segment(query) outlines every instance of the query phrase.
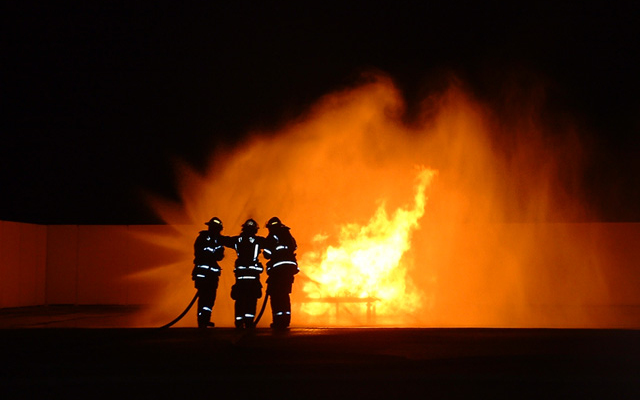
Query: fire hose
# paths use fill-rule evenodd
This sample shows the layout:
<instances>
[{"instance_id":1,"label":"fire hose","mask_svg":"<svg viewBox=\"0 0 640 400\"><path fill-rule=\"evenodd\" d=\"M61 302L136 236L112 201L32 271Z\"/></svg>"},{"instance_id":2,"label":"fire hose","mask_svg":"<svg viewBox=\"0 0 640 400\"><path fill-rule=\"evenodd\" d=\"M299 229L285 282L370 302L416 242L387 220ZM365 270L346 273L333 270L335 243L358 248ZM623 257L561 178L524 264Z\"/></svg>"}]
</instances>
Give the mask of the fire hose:
<instances>
[{"instance_id":1,"label":"fire hose","mask_svg":"<svg viewBox=\"0 0 640 400\"><path fill-rule=\"evenodd\" d=\"M167 324L166 324L159 328L159 329L163 329L171 327L173 325L183 318L191 308L199 296L199 292L197 291L193 298L184 311L176 318Z\"/></svg>"},{"instance_id":2,"label":"fire hose","mask_svg":"<svg viewBox=\"0 0 640 400\"><path fill-rule=\"evenodd\" d=\"M185 316L191 308L199 296L199 292L196 293L188 305L182 313L175 319L159 328L160 329L165 329L171 327ZM254 327L258 323L262 316L266 308L267 301L269 297L269 293L266 293L261 309L257 317L254 322Z\"/></svg>"},{"instance_id":3,"label":"fire hose","mask_svg":"<svg viewBox=\"0 0 640 400\"><path fill-rule=\"evenodd\" d=\"M264 313L269 296L268 291L265 295L265 297L260 311L257 317L254 322L254 326L257 325L263 314Z\"/></svg>"}]
</instances>

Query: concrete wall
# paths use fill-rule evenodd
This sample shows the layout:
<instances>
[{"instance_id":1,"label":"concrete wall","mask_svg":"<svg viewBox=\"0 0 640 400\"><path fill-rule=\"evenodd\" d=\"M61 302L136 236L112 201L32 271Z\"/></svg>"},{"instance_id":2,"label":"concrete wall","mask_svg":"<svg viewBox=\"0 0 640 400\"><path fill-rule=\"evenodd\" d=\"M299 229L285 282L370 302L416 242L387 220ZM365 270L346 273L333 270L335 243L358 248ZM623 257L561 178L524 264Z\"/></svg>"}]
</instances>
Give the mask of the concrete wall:
<instances>
[{"instance_id":1,"label":"concrete wall","mask_svg":"<svg viewBox=\"0 0 640 400\"><path fill-rule=\"evenodd\" d=\"M197 229L186 229L176 243L176 227L165 225L111 226L39 225L0 221L0 308L53 304L147 304L153 302L157 293L161 294L167 281L175 281L190 271L192 245ZM640 305L640 223L605 224L514 225L514 234L521 230L542 233L546 247L561 246L553 254L565 253L560 236L570 232L584 244L586 251L590 245L603 249L590 263L601 267L602 278L608 288L610 305ZM555 278L560 270L554 266L562 262L555 260L552 267L539 272L553 273ZM174 263L185 264L184 268L163 270L161 266ZM580 273L570 275L574 285L579 283ZM575 265L579 271L586 266ZM163 242L163 238L172 238L169 242Z\"/></svg>"},{"instance_id":2,"label":"concrete wall","mask_svg":"<svg viewBox=\"0 0 640 400\"><path fill-rule=\"evenodd\" d=\"M47 249L47 263L46 280L47 282L45 295L47 304L78 304L78 248L79 226L48 226Z\"/></svg>"},{"instance_id":3,"label":"concrete wall","mask_svg":"<svg viewBox=\"0 0 640 400\"><path fill-rule=\"evenodd\" d=\"M592 224L599 233L598 241L591 244L597 246L607 249L600 263L605 266L604 271L604 277L608 281L611 304L640 306L640 223L611 223L609 224Z\"/></svg>"},{"instance_id":4,"label":"concrete wall","mask_svg":"<svg viewBox=\"0 0 640 400\"><path fill-rule=\"evenodd\" d=\"M0 308L53 304L115 304L120 305L148 303L154 290L153 283L130 278L134 274L157 267L163 263L175 261L177 253L140 238L166 235L172 227L161 225L137 226L117 225L113 226L39 225L0 221Z\"/></svg>"},{"instance_id":5,"label":"concrete wall","mask_svg":"<svg viewBox=\"0 0 640 400\"><path fill-rule=\"evenodd\" d=\"M46 248L47 230L46 226L0 221L0 308L39 305L45 303L46 269Z\"/></svg>"},{"instance_id":6,"label":"concrete wall","mask_svg":"<svg viewBox=\"0 0 640 400\"><path fill-rule=\"evenodd\" d=\"M168 234L172 227L161 225L137 226L114 225L110 226L87 225L87 226L48 226L47 275L47 287L46 298L47 304L145 304L151 301L154 291L153 282L142 279L131 279L133 275L156 268L160 265L172 262L176 257L175 253L147 240L152 237Z\"/></svg>"}]
</instances>

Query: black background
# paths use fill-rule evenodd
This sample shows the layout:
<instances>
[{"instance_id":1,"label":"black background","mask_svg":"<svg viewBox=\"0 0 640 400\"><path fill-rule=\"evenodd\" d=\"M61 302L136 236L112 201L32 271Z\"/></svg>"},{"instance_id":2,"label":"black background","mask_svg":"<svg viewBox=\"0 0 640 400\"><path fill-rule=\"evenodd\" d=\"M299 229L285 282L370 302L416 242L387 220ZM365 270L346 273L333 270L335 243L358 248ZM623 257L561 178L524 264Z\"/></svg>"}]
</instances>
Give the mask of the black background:
<instances>
[{"instance_id":1,"label":"black background","mask_svg":"<svg viewBox=\"0 0 640 400\"><path fill-rule=\"evenodd\" d=\"M159 2L41 2L19 1L1 4L2 35L1 74L0 219L35 223L98 224L160 223L146 205L142 192L177 198L172 161L178 158L203 168L215 146L236 144L250 128L274 129L327 92L353 84L363 71L378 70L390 75L404 93L411 109L423 95L443 86L443 77L455 73L478 98L501 109L504 80L511 75L526 89L528 82L546 81L548 113L568 115L577 122L594 151L583 184L602 221L640 221L640 192L638 188L640 119L638 46L640 13L634 2L479 2L413 3L391 2L300 2L294 6L208 2L193 7Z\"/></svg>"}]
</instances>

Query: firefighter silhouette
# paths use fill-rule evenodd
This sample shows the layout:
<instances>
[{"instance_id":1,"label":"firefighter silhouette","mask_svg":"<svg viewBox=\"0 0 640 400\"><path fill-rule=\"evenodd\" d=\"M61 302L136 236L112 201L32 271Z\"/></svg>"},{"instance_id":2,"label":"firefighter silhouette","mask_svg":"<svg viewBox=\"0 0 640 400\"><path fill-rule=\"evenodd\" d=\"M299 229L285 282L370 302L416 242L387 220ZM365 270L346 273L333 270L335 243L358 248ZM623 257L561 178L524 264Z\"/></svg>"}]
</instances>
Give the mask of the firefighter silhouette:
<instances>
[{"instance_id":1,"label":"firefighter silhouette","mask_svg":"<svg viewBox=\"0 0 640 400\"><path fill-rule=\"evenodd\" d=\"M294 275L299 272L296 256L297 243L290 232L290 228L284 225L277 217L273 217L267 222L267 226L269 233L265 241L265 247L263 251L264 258L268 259L267 266L267 293L270 297L272 313L272 322L271 327L275 329L285 329L290 325L291 317L291 305L290 296L294 279Z\"/></svg>"},{"instance_id":2,"label":"firefighter silhouette","mask_svg":"<svg viewBox=\"0 0 640 400\"><path fill-rule=\"evenodd\" d=\"M257 300L262 297L262 285L260 281L260 275L263 271L263 265L258 261L258 257L264 245L264 237L257 236L258 224L252 219L248 219L242 226L240 235L232 237L225 238L225 246L235 249L237 256L235 263L234 273L236 279L235 283L232 287L231 294L232 299L235 300L235 324L236 328L253 328L256 314Z\"/></svg>"},{"instance_id":3,"label":"firefighter silhouette","mask_svg":"<svg viewBox=\"0 0 640 400\"><path fill-rule=\"evenodd\" d=\"M216 296L221 270L218 261L222 260L224 256L224 248L222 244L222 239L221 232L223 228L222 221L215 217L204 224L209 226L207 230L200 231L198 236L194 244L194 267L192 271L192 278L198 291L198 309L197 320L199 328L213 327L215 325L211 321L211 315Z\"/></svg>"}]
</instances>

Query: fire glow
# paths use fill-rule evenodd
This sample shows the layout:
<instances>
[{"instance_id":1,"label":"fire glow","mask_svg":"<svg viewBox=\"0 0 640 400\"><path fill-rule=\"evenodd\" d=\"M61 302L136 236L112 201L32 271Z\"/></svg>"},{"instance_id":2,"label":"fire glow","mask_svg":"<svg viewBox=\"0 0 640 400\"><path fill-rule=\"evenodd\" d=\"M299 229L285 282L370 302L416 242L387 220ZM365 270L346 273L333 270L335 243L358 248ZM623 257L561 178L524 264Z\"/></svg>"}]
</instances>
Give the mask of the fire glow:
<instances>
[{"instance_id":1,"label":"fire glow","mask_svg":"<svg viewBox=\"0 0 640 400\"><path fill-rule=\"evenodd\" d=\"M418 222L424 214L426 199L425 190L436 172L422 168L418 172L417 191L412 208L398 208L389 219L384 203L380 205L367 225L350 224L342 225L337 246L325 246L326 238L320 235L316 235L314 242L320 242L321 252L307 251L301 261L301 265L305 265L309 281L305 283L303 290L309 297L309 301L302 306L300 311L313 316L328 316L334 309L328 302L332 300L338 304L338 298L344 303L367 300L369 309L375 303L376 313L384 317L388 321L394 321L398 316L413 312L419 308L421 294L408 279L406 266L401 263L403 255L410 247L412 233L418 226ZM338 308L332 318L337 321Z\"/></svg>"},{"instance_id":2,"label":"fire glow","mask_svg":"<svg viewBox=\"0 0 640 400\"><path fill-rule=\"evenodd\" d=\"M551 131L537 122L534 105L513 110L507 123L456 86L424 100L422 113L410 126L404 122L405 102L389 78L377 76L365 85L325 96L302 117L273 132L253 132L239 147L217 149L205 174L199 173L184 165L179 168L182 204L155 201L158 213L176 230L168 246L181 250L184 262L148 271L166 288L153 311L156 324L178 313L194 292L190 277L193 240L212 215L223 219L225 235L236 235L243 221L250 217L262 224L275 215L290 227L297 240L300 269L292 292L293 326L338 325L441 326L590 326L581 306L607 302L607 288L600 271L603 256L591 238L567 225L546 223L551 220L570 220L586 212L575 191L583 157L574 131L565 125ZM229 251L222 264L223 271L212 318L220 326L231 325L233 305L228 296L233 280L233 254ZM183 326L194 326L186 317Z\"/></svg>"}]
</instances>

